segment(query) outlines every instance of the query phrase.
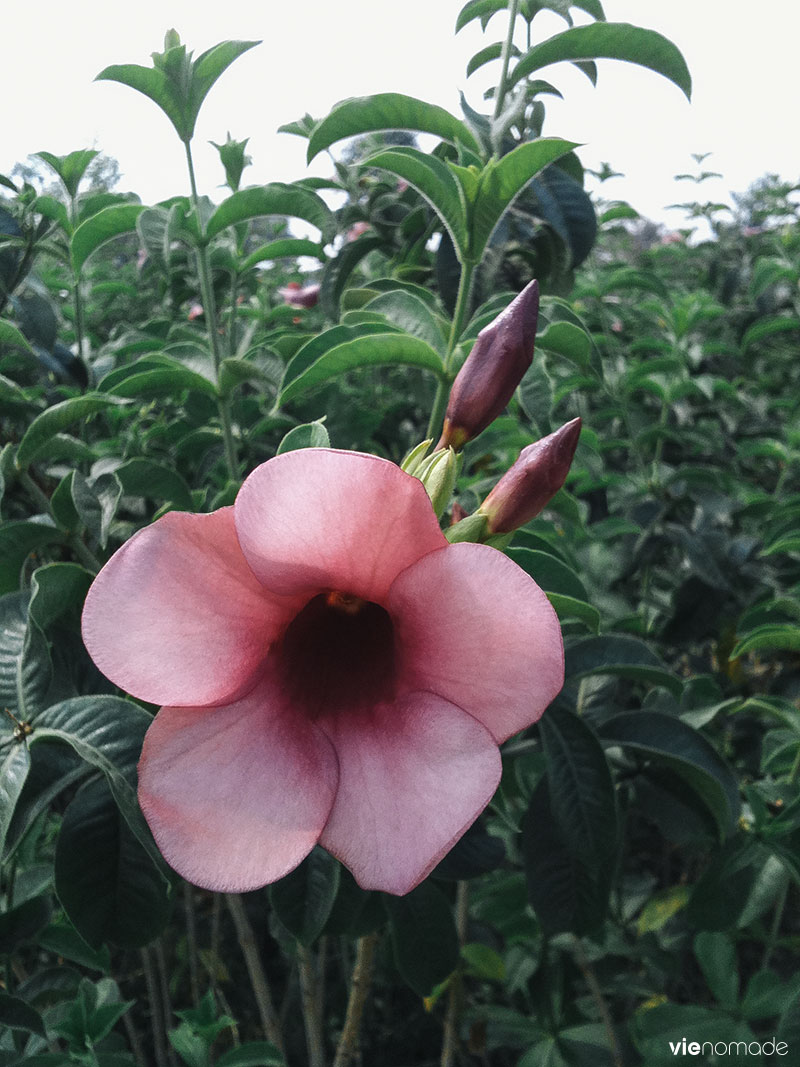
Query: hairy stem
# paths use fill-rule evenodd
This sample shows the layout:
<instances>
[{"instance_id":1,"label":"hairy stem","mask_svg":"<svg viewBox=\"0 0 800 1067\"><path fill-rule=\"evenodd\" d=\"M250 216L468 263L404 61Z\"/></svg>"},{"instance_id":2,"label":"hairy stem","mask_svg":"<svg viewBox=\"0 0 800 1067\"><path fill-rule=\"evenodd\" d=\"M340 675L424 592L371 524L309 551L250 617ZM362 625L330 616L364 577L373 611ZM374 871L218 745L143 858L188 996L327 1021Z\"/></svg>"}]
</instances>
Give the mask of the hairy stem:
<instances>
[{"instance_id":1,"label":"hairy stem","mask_svg":"<svg viewBox=\"0 0 800 1067\"><path fill-rule=\"evenodd\" d=\"M519 0L511 0L509 8L509 21L507 35L504 41L501 57L501 74L496 94L493 118L497 118L502 112L508 89L508 74L515 26L519 9Z\"/></svg>"},{"instance_id":2,"label":"hairy stem","mask_svg":"<svg viewBox=\"0 0 800 1067\"><path fill-rule=\"evenodd\" d=\"M344 1026L337 1049L333 1067L348 1067L358 1052L360 1028L372 976L374 957L378 939L377 932L359 938Z\"/></svg>"},{"instance_id":3,"label":"hairy stem","mask_svg":"<svg viewBox=\"0 0 800 1067\"><path fill-rule=\"evenodd\" d=\"M223 355L219 332L217 312L210 267L205 240L201 240L196 249L196 256L202 303L215 370L218 376ZM229 476L234 482L239 479L238 461L232 430L230 409L226 398L218 397L218 408L222 427L225 455ZM198 226L201 227L198 194L190 143L184 142L191 192L191 200Z\"/></svg>"},{"instance_id":4,"label":"hairy stem","mask_svg":"<svg viewBox=\"0 0 800 1067\"><path fill-rule=\"evenodd\" d=\"M242 899L238 894L226 895L226 902L235 925L238 941L244 957L263 1030L268 1040L285 1056L284 1042L279 1020L256 942L255 936Z\"/></svg>"},{"instance_id":5,"label":"hairy stem","mask_svg":"<svg viewBox=\"0 0 800 1067\"><path fill-rule=\"evenodd\" d=\"M323 1032L322 1008L320 998L319 961L310 949L302 945L298 945L298 961L302 1008L308 1058L308 1067L325 1067L326 1061Z\"/></svg>"},{"instance_id":6,"label":"hairy stem","mask_svg":"<svg viewBox=\"0 0 800 1067\"><path fill-rule=\"evenodd\" d=\"M464 996L463 974L460 965L452 978L448 994L448 1002L444 1026L444 1038L440 1063L440 1067L453 1067L459 1044L460 1019L463 1010ZM469 909L469 883L462 879L457 885L455 920L459 944L461 948L466 944Z\"/></svg>"}]
</instances>

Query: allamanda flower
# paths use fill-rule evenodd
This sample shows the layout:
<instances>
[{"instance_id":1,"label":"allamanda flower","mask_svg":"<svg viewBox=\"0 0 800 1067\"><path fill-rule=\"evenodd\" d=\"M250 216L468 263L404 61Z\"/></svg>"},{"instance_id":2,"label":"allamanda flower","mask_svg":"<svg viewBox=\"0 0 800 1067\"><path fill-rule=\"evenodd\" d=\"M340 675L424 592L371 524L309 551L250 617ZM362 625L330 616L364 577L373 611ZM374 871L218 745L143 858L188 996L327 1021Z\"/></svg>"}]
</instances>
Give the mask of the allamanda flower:
<instances>
[{"instance_id":1,"label":"allamanda flower","mask_svg":"<svg viewBox=\"0 0 800 1067\"><path fill-rule=\"evenodd\" d=\"M363 888L405 894L424 878L486 806L499 783L501 765L498 743L537 720L563 684L563 647L557 618L542 590L515 564L490 546L445 541L422 483L380 457L326 449L288 452L261 465L247 478L233 505L208 514L169 513L131 538L103 568L89 591L83 615L83 638L96 664L114 683L142 700L163 705L147 733L139 766L139 801L163 856L183 877L200 886L221 891L248 891L278 879L297 866L317 842L346 864Z\"/></svg>"}]
</instances>

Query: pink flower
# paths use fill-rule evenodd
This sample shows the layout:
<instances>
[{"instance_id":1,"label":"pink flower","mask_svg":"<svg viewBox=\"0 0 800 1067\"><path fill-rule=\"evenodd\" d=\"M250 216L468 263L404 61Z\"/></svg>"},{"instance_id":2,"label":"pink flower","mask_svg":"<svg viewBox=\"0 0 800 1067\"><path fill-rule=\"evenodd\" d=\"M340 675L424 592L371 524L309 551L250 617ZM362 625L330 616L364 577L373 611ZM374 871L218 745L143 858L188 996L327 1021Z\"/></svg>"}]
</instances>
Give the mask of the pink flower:
<instances>
[{"instance_id":1,"label":"pink flower","mask_svg":"<svg viewBox=\"0 0 800 1067\"><path fill-rule=\"evenodd\" d=\"M83 615L83 638L95 662L110 679L142 700L164 705L148 730L139 766L139 800L166 861L191 882L218 891L247 891L278 879L297 866L317 842L347 865L364 888L405 894L424 878L486 806L500 781L499 743L538 719L563 684L563 650L558 620L543 592L518 566L493 548L475 544L447 544L421 482L382 458L328 449L287 452L258 467L246 480L233 506L208 514L169 513L131 538L103 568L89 591Z\"/></svg>"},{"instance_id":2,"label":"pink flower","mask_svg":"<svg viewBox=\"0 0 800 1067\"><path fill-rule=\"evenodd\" d=\"M318 303L321 285L317 282L302 287L298 282L289 282L286 286L278 290L286 305L295 308L312 308Z\"/></svg>"},{"instance_id":3,"label":"pink flower","mask_svg":"<svg viewBox=\"0 0 800 1067\"><path fill-rule=\"evenodd\" d=\"M345 239L348 243L354 241L360 236L367 232L371 227L370 223L363 221L356 221L347 231L345 235Z\"/></svg>"}]
</instances>

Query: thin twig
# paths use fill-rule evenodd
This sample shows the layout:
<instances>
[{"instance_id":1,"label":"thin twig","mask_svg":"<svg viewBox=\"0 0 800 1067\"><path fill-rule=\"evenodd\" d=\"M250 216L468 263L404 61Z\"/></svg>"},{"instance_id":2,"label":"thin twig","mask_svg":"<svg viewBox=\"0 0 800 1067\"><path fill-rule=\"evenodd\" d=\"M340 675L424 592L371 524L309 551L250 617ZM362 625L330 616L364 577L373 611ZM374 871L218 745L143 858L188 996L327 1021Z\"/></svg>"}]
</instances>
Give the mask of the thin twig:
<instances>
[{"instance_id":1,"label":"thin twig","mask_svg":"<svg viewBox=\"0 0 800 1067\"><path fill-rule=\"evenodd\" d=\"M228 894L225 899L236 928L237 938L244 957L263 1030L267 1038L281 1053L285 1059L285 1047L279 1019L275 1009L266 975L258 950L253 929L246 912L243 900L238 894Z\"/></svg>"},{"instance_id":2,"label":"thin twig","mask_svg":"<svg viewBox=\"0 0 800 1067\"><path fill-rule=\"evenodd\" d=\"M147 1063L142 1042L134 1023L130 1016L130 1012L126 1012L122 1018L123 1023L134 1058L137 1067L147 1067Z\"/></svg>"},{"instance_id":3,"label":"thin twig","mask_svg":"<svg viewBox=\"0 0 800 1067\"><path fill-rule=\"evenodd\" d=\"M378 939L378 933L372 933L359 939L357 949L344 1027L338 1045L333 1067L347 1067L358 1052L360 1028L372 975L374 957Z\"/></svg>"},{"instance_id":4,"label":"thin twig","mask_svg":"<svg viewBox=\"0 0 800 1067\"><path fill-rule=\"evenodd\" d=\"M308 1058L308 1067L325 1067L326 1061L323 1032L323 1022L320 997L318 961L311 949L298 944L298 961L302 1008Z\"/></svg>"},{"instance_id":5,"label":"thin twig","mask_svg":"<svg viewBox=\"0 0 800 1067\"><path fill-rule=\"evenodd\" d=\"M452 977L448 994L448 1001L444 1026L444 1038L440 1063L440 1067L453 1067L459 1045L460 1020L463 1009L464 996L463 977L460 965ZM463 880L457 883L455 920L460 949L466 944L469 906L469 883Z\"/></svg>"},{"instance_id":6,"label":"thin twig","mask_svg":"<svg viewBox=\"0 0 800 1067\"><path fill-rule=\"evenodd\" d=\"M150 1021L152 1033L156 1067L168 1067L168 1063L166 1050L167 1042L164 1020L162 1012L157 978L150 955L149 948L145 947L140 950L142 964L150 1009Z\"/></svg>"}]
</instances>

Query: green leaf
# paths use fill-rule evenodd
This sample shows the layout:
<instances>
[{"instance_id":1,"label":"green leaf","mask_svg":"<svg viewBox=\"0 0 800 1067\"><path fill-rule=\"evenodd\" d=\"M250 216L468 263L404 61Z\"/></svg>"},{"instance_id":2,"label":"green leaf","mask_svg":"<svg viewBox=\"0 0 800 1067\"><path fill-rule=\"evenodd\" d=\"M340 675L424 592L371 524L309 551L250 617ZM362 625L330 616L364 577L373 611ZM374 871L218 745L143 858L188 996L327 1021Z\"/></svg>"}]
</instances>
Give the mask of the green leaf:
<instances>
[{"instance_id":1,"label":"green leaf","mask_svg":"<svg viewBox=\"0 0 800 1067\"><path fill-rule=\"evenodd\" d=\"M385 243L383 238L378 235L367 233L350 242L345 243L334 258L328 261L323 271L320 295L320 303L326 314L333 319L339 319L339 303L348 280L359 262L371 252L383 248Z\"/></svg>"},{"instance_id":2,"label":"green leaf","mask_svg":"<svg viewBox=\"0 0 800 1067\"><path fill-rule=\"evenodd\" d=\"M29 596L28 592L16 592L0 597L0 715L6 707L21 721L33 720L45 705L52 674L52 670L47 642L38 626L30 620L28 612ZM13 725L3 714L0 736L7 737L12 733Z\"/></svg>"},{"instance_id":3,"label":"green leaf","mask_svg":"<svg viewBox=\"0 0 800 1067\"><path fill-rule=\"evenodd\" d=\"M301 374L282 389L279 403L284 404L303 392L361 367L384 365L404 365L422 368L442 378L444 372L441 358L429 345L419 339L403 333L384 333L370 336L361 336L336 346L325 352Z\"/></svg>"},{"instance_id":4,"label":"green leaf","mask_svg":"<svg viewBox=\"0 0 800 1067\"><path fill-rule=\"evenodd\" d=\"M512 547L506 550L506 554L537 582L545 592L559 594L588 602L588 594L583 584L573 570L555 556L545 552L524 547Z\"/></svg>"},{"instance_id":5,"label":"green leaf","mask_svg":"<svg viewBox=\"0 0 800 1067\"><path fill-rule=\"evenodd\" d=\"M511 73L510 86L515 85L524 78L550 64L566 60L582 62L604 58L621 60L637 64L662 75L679 87L687 97L691 97L691 76L681 52L666 38L655 31L624 23L597 22L590 25L573 27L548 38L532 48L522 57Z\"/></svg>"},{"instance_id":6,"label":"green leaf","mask_svg":"<svg viewBox=\"0 0 800 1067\"><path fill-rule=\"evenodd\" d=\"M0 594L12 592L20 588L20 572L28 557L45 545L64 543L64 533L51 524L20 520L0 524Z\"/></svg>"},{"instance_id":7,"label":"green leaf","mask_svg":"<svg viewBox=\"0 0 800 1067\"><path fill-rule=\"evenodd\" d=\"M261 43L260 41L228 40L213 46L194 60L190 88L189 110L191 119L190 136L192 136L197 117L207 94L224 71L241 55Z\"/></svg>"},{"instance_id":8,"label":"green leaf","mask_svg":"<svg viewBox=\"0 0 800 1067\"><path fill-rule=\"evenodd\" d=\"M430 203L445 225L462 262L467 254L468 228L465 199L461 186L448 166L435 156L423 152L415 148L402 146L383 150L369 156L363 161L363 165L387 170L408 182L413 187Z\"/></svg>"},{"instance_id":9,"label":"green leaf","mask_svg":"<svg viewBox=\"0 0 800 1067\"><path fill-rule=\"evenodd\" d=\"M145 733L153 718L138 705L114 696L80 696L52 705L36 716L34 731L29 738L29 745L55 742L68 744L81 759L104 774L122 814L131 829L159 868L163 870L163 862L139 808L136 796L136 769Z\"/></svg>"},{"instance_id":10,"label":"green leaf","mask_svg":"<svg viewBox=\"0 0 800 1067\"><path fill-rule=\"evenodd\" d=\"M66 205L52 196L42 195L34 200L33 210L60 226L68 238L72 234L73 228Z\"/></svg>"},{"instance_id":11,"label":"green leaf","mask_svg":"<svg viewBox=\"0 0 800 1067\"><path fill-rule=\"evenodd\" d=\"M403 897L384 895L383 901L388 915L395 962L404 981L420 996L426 996L456 969L459 957L459 945L450 904L441 891L428 881L424 882Z\"/></svg>"},{"instance_id":12,"label":"green leaf","mask_svg":"<svg viewBox=\"0 0 800 1067\"><path fill-rule=\"evenodd\" d=\"M30 618L44 631L56 621L71 611L79 611L82 607L85 596L94 576L83 567L73 563L53 563L37 568L31 579L31 598L28 610Z\"/></svg>"},{"instance_id":13,"label":"green leaf","mask_svg":"<svg viewBox=\"0 0 800 1067\"><path fill-rule=\"evenodd\" d=\"M110 951L105 945L100 951L92 950L66 918L60 919L42 931L37 938L37 944L48 952L76 963L88 969L108 973L111 968Z\"/></svg>"},{"instance_id":14,"label":"green leaf","mask_svg":"<svg viewBox=\"0 0 800 1067\"><path fill-rule=\"evenodd\" d=\"M487 19L497 12L508 8L508 0L468 0L467 4L461 9L457 18L455 32L457 33L470 22L479 18L483 21Z\"/></svg>"},{"instance_id":15,"label":"green leaf","mask_svg":"<svg viewBox=\"0 0 800 1067\"><path fill-rule=\"evenodd\" d=\"M432 134L454 144L461 143L475 152L480 152L480 146L467 126L443 108L403 94L384 93L371 96L351 98L336 104L329 115L316 125L309 140L307 159L309 163L322 151L341 139L384 130L410 130Z\"/></svg>"},{"instance_id":16,"label":"green leaf","mask_svg":"<svg viewBox=\"0 0 800 1067\"><path fill-rule=\"evenodd\" d=\"M104 243L115 237L135 230L138 217L145 209L141 204L120 204L104 208L80 224L76 229L70 241L70 252L73 269L79 275L83 266L90 255Z\"/></svg>"},{"instance_id":17,"label":"green leaf","mask_svg":"<svg viewBox=\"0 0 800 1067\"><path fill-rule=\"evenodd\" d=\"M601 619L600 612L592 605L583 600L557 593L548 592L547 597L557 614L560 620L579 619L595 634L599 633Z\"/></svg>"},{"instance_id":18,"label":"green leaf","mask_svg":"<svg viewBox=\"0 0 800 1067\"><path fill-rule=\"evenodd\" d=\"M114 471L125 495L138 496L157 501L164 501L175 504L177 508L189 511L193 510L193 501L190 487L182 476L172 467L143 458L134 458L124 463Z\"/></svg>"},{"instance_id":19,"label":"green leaf","mask_svg":"<svg viewBox=\"0 0 800 1067\"><path fill-rule=\"evenodd\" d=\"M466 75L468 78L479 69L488 63L501 58L503 46L503 42L497 42L487 46L474 55L467 64ZM511 55L519 55L519 50L513 46Z\"/></svg>"},{"instance_id":20,"label":"green leaf","mask_svg":"<svg viewBox=\"0 0 800 1067\"><path fill-rule=\"evenodd\" d=\"M460 954L467 964L471 975L484 980L497 981L504 981L506 977L506 968L502 956L492 948L482 943L469 943L464 945Z\"/></svg>"},{"instance_id":21,"label":"green leaf","mask_svg":"<svg viewBox=\"0 0 800 1067\"><path fill-rule=\"evenodd\" d=\"M779 334L800 330L800 319L794 316L776 316L757 321L746 330L741 342L742 351L746 352L750 347Z\"/></svg>"},{"instance_id":22,"label":"green leaf","mask_svg":"<svg viewBox=\"0 0 800 1067\"><path fill-rule=\"evenodd\" d=\"M572 323L564 321L558 321L550 324L536 339L536 349L548 351L564 357L574 363L581 368L587 368L591 366L591 339L584 330Z\"/></svg>"},{"instance_id":23,"label":"green leaf","mask_svg":"<svg viewBox=\"0 0 800 1067\"><path fill-rule=\"evenodd\" d=\"M16 805L25 783L31 766L30 754L27 745L23 742L12 742L5 750L0 752L0 856L3 855L6 837ZM8 720L0 729L0 736L5 740L8 736L12 724Z\"/></svg>"},{"instance_id":24,"label":"green leaf","mask_svg":"<svg viewBox=\"0 0 800 1067\"><path fill-rule=\"evenodd\" d=\"M602 923L607 909L610 865L593 867L581 856L569 849L553 814L551 805L549 777L544 777L535 789L523 821L520 839L529 901L544 932L550 936L569 931L579 935L591 933Z\"/></svg>"},{"instance_id":25,"label":"green leaf","mask_svg":"<svg viewBox=\"0 0 800 1067\"><path fill-rule=\"evenodd\" d=\"M0 954L11 955L22 945L35 939L37 935L49 922L51 911L50 895L42 895L27 900L7 910L0 915Z\"/></svg>"},{"instance_id":26,"label":"green leaf","mask_svg":"<svg viewBox=\"0 0 800 1067\"><path fill-rule=\"evenodd\" d=\"M270 215L281 215L299 218L311 223L321 231L325 244L334 238L336 231L336 221L330 209L316 193L302 186L282 183L272 183L267 185L241 190L224 200L209 219L206 229L206 236L211 239L228 227L253 218Z\"/></svg>"},{"instance_id":27,"label":"green leaf","mask_svg":"<svg viewBox=\"0 0 800 1067\"><path fill-rule=\"evenodd\" d=\"M161 397L179 397L184 390L202 393L212 398L216 398L217 392L215 385L204 375L168 357L161 357L157 364L151 360L142 359L122 370L131 371L121 378L117 378L114 372L106 376L100 384L102 388L108 390L107 396L111 399L123 397L128 399L120 402L128 402L132 399L149 399Z\"/></svg>"},{"instance_id":28,"label":"green leaf","mask_svg":"<svg viewBox=\"0 0 800 1067\"><path fill-rule=\"evenodd\" d=\"M670 672L661 659L643 642L634 637L614 635L606 635L584 639L569 646L566 651L566 677L570 679L592 674L606 674L649 682L667 689L676 697L680 696L682 689L681 681Z\"/></svg>"},{"instance_id":29,"label":"green leaf","mask_svg":"<svg viewBox=\"0 0 800 1067\"><path fill-rule=\"evenodd\" d=\"M676 773L697 794L714 817L721 838L731 832L738 817L740 806L738 782L727 764L704 736L678 718L658 712L640 711L616 715L603 724L600 734L603 741L636 752L665 766Z\"/></svg>"},{"instance_id":30,"label":"green leaf","mask_svg":"<svg viewBox=\"0 0 800 1067\"><path fill-rule=\"evenodd\" d=\"M81 787L64 814L56 846L55 865L55 884L59 898L75 928L92 948L97 949L107 941L124 948L140 948L159 935L168 918L170 907L168 884L124 821L105 779L93 779Z\"/></svg>"},{"instance_id":31,"label":"green leaf","mask_svg":"<svg viewBox=\"0 0 800 1067\"><path fill-rule=\"evenodd\" d=\"M727 1011L735 1011L738 1002L739 988L738 966L734 947L727 935L721 932L703 931L696 936L694 942L694 952L709 988L720 1005Z\"/></svg>"},{"instance_id":32,"label":"green leaf","mask_svg":"<svg viewBox=\"0 0 800 1067\"><path fill-rule=\"evenodd\" d=\"M284 1067L285 1061L276 1048L268 1042L247 1042L237 1048L227 1051L216 1060L216 1067Z\"/></svg>"},{"instance_id":33,"label":"green leaf","mask_svg":"<svg viewBox=\"0 0 800 1067\"><path fill-rule=\"evenodd\" d=\"M539 722L539 729L545 754L551 810L558 829L568 850L597 871L613 868L617 845L617 818L614 785L603 749L593 731L577 716L553 706Z\"/></svg>"},{"instance_id":34,"label":"green leaf","mask_svg":"<svg viewBox=\"0 0 800 1067\"><path fill-rule=\"evenodd\" d=\"M16 465L19 470L25 470L56 434L89 416L112 407L127 404L126 400L97 393L87 393L81 396L65 400L52 406L35 418L30 424L25 432L17 450Z\"/></svg>"},{"instance_id":35,"label":"green leaf","mask_svg":"<svg viewBox=\"0 0 800 1067\"><path fill-rule=\"evenodd\" d=\"M78 516L88 531L98 542L102 549L106 547L111 524L114 518L122 493L122 487L114 473L100 474L91 483L77 469L72 476L72 497Z\"/></svg>"},{"instance_id":36,"label":"green leaf","mask_svg":"<svg viewBox=\"0 0 800 1067\"><path fill-rule=\"evenodd\" d=\"M24 336L16 326L6 320L0 320L0 346L8 346L22 350L35 358L35 354L29 343Z\"/></svg>"},{"instance_id":37,"label":"green leaf","mask_svg":"<svg viewBox=\"0 0 800 1067\"><path fill-rule=\"evenodd\" d=\"M800 651L800 625L784 624L763 624L741 638L730 653L730 659L736 659L743 655L756 651Z\"/></svg>"},{"instance_id":38,"label":"green leaf","mask_svg":"<svg viewBox=\"0 0 800 1067\"><path fill-rule=\"evenodd\" d=\"M315 847L306 859L292 872L270 887L270 900L280 920L292 936L305 946L311 946L322 932L329 917L338 891L340 867L338 861L321 848Z\"/></svg>"},{"instance_id":39,"label":"green leaf","mask_svg":"<svg viewBox=\"0 0 800 1067\"><path fill-rule=\"evenodd\" d=\"M74 151L65 156L60 157L46 151L41 151L34 154L44 161L59 177L70 197L74 199L77 195L80 182L94 158L99 154L97 150L86 149Z\"/></svg>"},{"instance_id":40,"label":"green leaf","mask_svg":"<svg viewBox=\"0 0 800 1067\"><path fill-rule=\"evenodd\" d=\"M4 992L0 992L0 1025L15 1030L20 1030L47 1038L43 1020L39 1012L20 997L14 996Z\"/></svg>"},{"instance_id":41,"label":"green leaf","mask_svg":"<svg viewBox=\"0 0 800 1067\"><path fill-rule=\"evenodd\" d=\"M305 448L330 447L330 440L327 430L321 421L315 421L295 427L286 434L281 441L276 451L276 455L295 450Z\"/></svg>"},{"instance_id":42,"label":"green leaf","mask_svg":"<svg viewBox=\"0 0 800 1067\"><path fill-rule=\"evenodd\" d=\"M479 260L500 218L516 197L532 179L554 161L577 147L577 143L556 138L542 138L519 145L499 160L491 159L480 175L477 195L473 206L469 247L470 257L475 261Z\"/></svg>"},{"instance_id":43,"label":"green leaf","mask_svg":"<svg viewBox=\"0 0 800 1067\"><path fill-rule=\"evenodd\" d=\"M274 261L284 258L294 258L302 256L312 257L321 261L326 257L321 245L305 238L282 238L268 243L255 250L240 262L238 270L242 273L262 262L269 261Z\"/></svg>"},{"instance_id":44,"label":"green leaf","mask_svg":"<svg viewBox=\"0 0 800 1067\"><path fill-rule=\"evenodd\" d=\"M447 341L443 327L443 320L437 317L420 297L406 291L399 289L383 293L369 301L365 306L365 310L379 313L399 329L424 341L444 358L446 351Z\"/></svg>"}]
</instances>

